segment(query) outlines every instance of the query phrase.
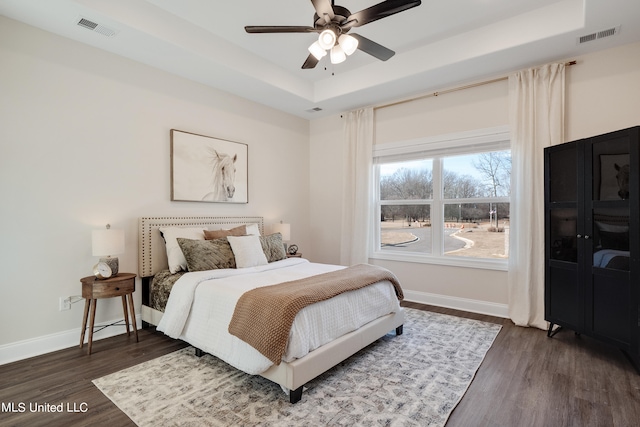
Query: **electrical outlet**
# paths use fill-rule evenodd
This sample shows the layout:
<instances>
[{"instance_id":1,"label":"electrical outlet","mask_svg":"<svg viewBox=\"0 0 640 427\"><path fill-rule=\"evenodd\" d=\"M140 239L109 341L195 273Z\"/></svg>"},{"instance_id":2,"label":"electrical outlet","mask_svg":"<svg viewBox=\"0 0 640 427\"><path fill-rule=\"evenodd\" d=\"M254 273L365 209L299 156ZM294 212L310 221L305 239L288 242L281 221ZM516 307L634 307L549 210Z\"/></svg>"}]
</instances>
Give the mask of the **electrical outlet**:
<instances>
[{"instance_id":1,"label":"electrical outlet","mask_svg":"<svg viewBox=\"0 0 640 427\"><path fill-rule=\"evenodd\" d=\"M59 311L71 310L71 302L69 298L61 297L59 299Z\"/></svg>"}]
</instances>

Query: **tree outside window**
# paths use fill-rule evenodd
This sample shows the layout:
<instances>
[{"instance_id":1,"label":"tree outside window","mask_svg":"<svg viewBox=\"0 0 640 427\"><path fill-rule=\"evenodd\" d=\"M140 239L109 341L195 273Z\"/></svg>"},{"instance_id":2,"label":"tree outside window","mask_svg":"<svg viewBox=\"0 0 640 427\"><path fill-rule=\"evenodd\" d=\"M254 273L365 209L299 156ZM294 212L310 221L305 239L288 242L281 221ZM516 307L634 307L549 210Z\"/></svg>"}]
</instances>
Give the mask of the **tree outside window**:
<instances>
[{"instance_id":1,"label":"tree outside window","mask_svg":"<svg viewBox=\"0 0 640 427\"><path fill-rule=\"evenodd\" d=\"M379 224L378 231L379 251L386 252L419 254L435 256L450 256L485 259L506 259L508 255L509 205L511 162L509 149L450 156L435 156L428 158L378 164L378 194Z\"/></svg>"}]
</instances>

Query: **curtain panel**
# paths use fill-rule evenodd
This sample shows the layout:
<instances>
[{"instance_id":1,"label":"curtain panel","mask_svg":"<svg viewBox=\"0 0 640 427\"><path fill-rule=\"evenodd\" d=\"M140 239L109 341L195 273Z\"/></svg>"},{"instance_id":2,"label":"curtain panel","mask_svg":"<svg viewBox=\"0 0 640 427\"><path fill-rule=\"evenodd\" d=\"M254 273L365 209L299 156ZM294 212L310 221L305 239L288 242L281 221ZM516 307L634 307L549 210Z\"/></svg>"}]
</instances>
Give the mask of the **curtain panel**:
<instances>
[{"instance_id":1,"label":"curtain panel","mask_svg":"<svg viewBox=\"0 0 640 427\"><path fill-rule=\"evenodd\" d=\"M368 262L368 257L372 201L372 164L374 113L373 108L366 108L346 113L343 132L344 138L344 149L342 217L341 250L340 263L347 266L355 264Z\"/></svg>"},{"instance_id":2,"label":"curtain panel","mask_svg":"<svg viewBox=\"0 0 640 427\"><path fill-rule=\"evenodd\" d=\"M542 67L518 72L509 77L509 91L512 167L510 233L510 249L508 283L509 316L516 325L536 327L547 330L547 324L544 318L544 284L545 280L544 251L544 147L564 143L564 118L565 64L549 64Z\"/></svg>"}]
</instances>

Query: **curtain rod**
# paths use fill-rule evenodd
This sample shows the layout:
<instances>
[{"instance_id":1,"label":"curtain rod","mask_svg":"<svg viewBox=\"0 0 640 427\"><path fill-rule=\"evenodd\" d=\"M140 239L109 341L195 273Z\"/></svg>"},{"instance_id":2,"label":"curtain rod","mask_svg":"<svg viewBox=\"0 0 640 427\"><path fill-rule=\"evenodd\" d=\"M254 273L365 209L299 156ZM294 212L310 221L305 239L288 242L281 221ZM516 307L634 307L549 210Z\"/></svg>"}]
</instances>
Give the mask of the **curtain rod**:
<instances>
[{"instance_id":1,"label":"curtain rod","mask_svg":"<svg viewBox=\"0 0 640 427\"><path fill-rule=\"evenodd\" d=\"M374 111L380 109L386 108L410 102L416 101L432 97L436 97L440 95L467 89L485 85L509 79L507 75L502 77L493 79L485 81L475 83L467 85L430 93L408 99L398 101L386 104L381 105L374 107ZM576 65L578 61L572 60L574 61L568 61L563 65L568 66Z\"/></svg>"}]
</instances>

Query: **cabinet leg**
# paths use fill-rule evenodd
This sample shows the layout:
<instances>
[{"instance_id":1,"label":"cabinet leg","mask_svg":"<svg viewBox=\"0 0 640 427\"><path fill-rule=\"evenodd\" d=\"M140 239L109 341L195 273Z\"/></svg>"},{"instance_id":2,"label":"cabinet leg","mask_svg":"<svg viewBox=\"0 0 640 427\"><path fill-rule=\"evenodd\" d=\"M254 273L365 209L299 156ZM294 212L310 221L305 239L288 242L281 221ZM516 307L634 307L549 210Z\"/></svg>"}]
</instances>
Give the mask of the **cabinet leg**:
<instances>
[{"instance_id":1,"label":"cabinet leg","mask_svg":"<svg viewBox=\"0 0 640 427\"><path fill-rule=\"evenodd\" d=\"M562 329L562 327L558 326L554 331L553 328L555 325L554 323L550 323L549 326L547 333L548 338L549 337L552 337Z\"/></svg>"}]
</instances>

